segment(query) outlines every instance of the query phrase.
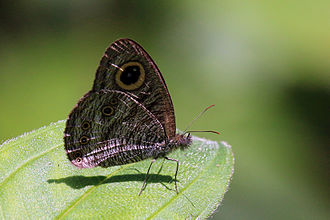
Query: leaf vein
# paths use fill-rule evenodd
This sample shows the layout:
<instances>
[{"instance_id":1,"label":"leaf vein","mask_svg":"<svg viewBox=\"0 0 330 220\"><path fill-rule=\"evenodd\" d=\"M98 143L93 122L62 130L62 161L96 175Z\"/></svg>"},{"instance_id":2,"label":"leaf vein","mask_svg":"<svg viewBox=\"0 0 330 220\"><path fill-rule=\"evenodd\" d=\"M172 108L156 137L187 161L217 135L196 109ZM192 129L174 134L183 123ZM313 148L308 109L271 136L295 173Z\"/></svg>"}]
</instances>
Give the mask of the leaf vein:
<instances>
[{"instance_id":1,"label":"leaf vein","mask_svg":"<svg viewBox=\"0 0 330 220\"><path fill-rule=\"evenodd\" d=\"M98 183L98 184L92 187L85 192L71 205L60 214L57 218L57 219L61 219L68 215L69 212L80 203L89 195L101 185L102 185L102 183L106 181L111 177L122 170L123 170L132 165L134 164L129 164L124 166L123 166L120 168L111 173L112 174L107 175L107 178L106 178Z\"/></svg>"},{"instance_id":2,"label":"leaf vein","mask_svg":"<svg viewBox=\"0 0 330 220\"><path fill-rule=\"evenodd\" d=\"M201 172L200 173L200 174L195 177L190 183L185 186L187 187L182 188L181 192L172 197L168 202L161 207L151 215L146 219L151 219L153 218L168 206L175 200L179 198L180 194L184 195L183 194L183 192L187 190L190 186L198 180L200 176L206 172L213 162L217 155L217 153L214 158L211 160L210 161L208 166L206 167L208 168ZM219 144L216 142L212 142L215 143L217 145Z\"/></svg>"},{"instance_id":3,"label":"leaf vein","mask_svg":"<svg viewBox=\"0 0 330 220\"><path fill-rule=\"evenodd\" d=\"M21 169L26 166L33 161L44 155L61 146L63 146L63 144L59 144L61 145L55 145L55 146L48 149L48 150L42 152L42 153L35 155L37 156L32 157L18 167L0 182L0 187L7 181L8 181L9 178L15 174Z\"/></svg>"}]
</instances>

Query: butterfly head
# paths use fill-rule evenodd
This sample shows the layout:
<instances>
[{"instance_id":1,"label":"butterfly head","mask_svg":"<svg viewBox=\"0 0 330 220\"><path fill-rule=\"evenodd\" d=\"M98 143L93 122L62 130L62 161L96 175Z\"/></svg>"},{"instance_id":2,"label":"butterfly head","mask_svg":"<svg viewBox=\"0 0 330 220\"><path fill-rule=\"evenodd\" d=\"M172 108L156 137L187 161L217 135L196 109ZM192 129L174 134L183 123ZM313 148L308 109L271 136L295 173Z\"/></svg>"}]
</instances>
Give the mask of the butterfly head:
<instances>
[{"instance_id":1,"label":"butterfly head","mask_svg":"<svg viewBox=\"0 0 330 220\"><path fill-rule=\"evenodd\" d=\"M174 136L174 141L173 141L175 146L179 147L182 151L183 150L190 146L192 142L192 138L190 134L191 133L187 133L185 134L176 134L175 138Z\"/></svg>"}]
</instances>

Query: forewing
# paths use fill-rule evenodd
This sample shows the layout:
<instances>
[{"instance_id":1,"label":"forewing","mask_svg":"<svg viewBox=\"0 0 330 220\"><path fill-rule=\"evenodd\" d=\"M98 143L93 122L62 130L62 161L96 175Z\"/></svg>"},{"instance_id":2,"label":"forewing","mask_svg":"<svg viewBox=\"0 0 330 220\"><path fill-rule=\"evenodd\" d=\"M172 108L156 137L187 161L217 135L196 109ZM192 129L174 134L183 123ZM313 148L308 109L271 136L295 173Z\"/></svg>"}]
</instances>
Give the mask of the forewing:
<instances>
[{"instance_id":1,"label":"forewing","mask_svg":"<svg viewBox=\"0 0 330 220\"><path fill-rule=\"evenodd\" d=\"M153 150L158 148L164 143L167 138L163 127L157 118L141 104L132 97L124 92L112 90L100 90L100 91L87 93L78 103L70 114L66 124L65 135L65 147L69 160L76 166L80 168L86 168L98 166L105 167L124 164L141 160L152 156Z\"/></svg>"},{"instance_id":2,"label":"forewing","mask_svg":"<svg viewBox=\"0 0 330 220\"><path fill-rule=\"evenodd\" d=\"M103 89L123 91L128 93L131 95L157 118L165 129L166 134L168 138L174 137L176 129L174 111L172 101L163 77L155 63L144 49L137 43L128 39L120 39L111 44L107 49L103 57L97 70L95 79L92 91L96 92ZM126 82L121 73L128 67L132 67L134 65L141 68L141 76L132 82Z\"/></svg>"}]
</instances>

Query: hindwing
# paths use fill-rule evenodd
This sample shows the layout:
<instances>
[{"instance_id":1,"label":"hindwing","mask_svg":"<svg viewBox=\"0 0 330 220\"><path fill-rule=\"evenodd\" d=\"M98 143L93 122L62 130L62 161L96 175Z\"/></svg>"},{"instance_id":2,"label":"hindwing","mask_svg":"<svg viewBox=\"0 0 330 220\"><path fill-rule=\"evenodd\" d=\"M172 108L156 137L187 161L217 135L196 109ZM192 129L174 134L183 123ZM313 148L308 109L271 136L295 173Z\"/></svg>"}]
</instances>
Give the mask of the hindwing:
<instances>
[{"instance_id":1,"label":"hindwing","mask_svg":"<svg viewBox=\"0 0 330 220\"><path fill-rule=\"evenodd\" d=\"M85 168L99 166L105 167L124 164L139 161L152 156L155 150L160 149L167 139L164 128L158 119L147 109L140 103L127 93L121 91L104 89L97 92L89 92L82 98L71 112L67 121L65 132L65 147L69 160L76 166L80 168Z\"/></svg>"}]
</instances>

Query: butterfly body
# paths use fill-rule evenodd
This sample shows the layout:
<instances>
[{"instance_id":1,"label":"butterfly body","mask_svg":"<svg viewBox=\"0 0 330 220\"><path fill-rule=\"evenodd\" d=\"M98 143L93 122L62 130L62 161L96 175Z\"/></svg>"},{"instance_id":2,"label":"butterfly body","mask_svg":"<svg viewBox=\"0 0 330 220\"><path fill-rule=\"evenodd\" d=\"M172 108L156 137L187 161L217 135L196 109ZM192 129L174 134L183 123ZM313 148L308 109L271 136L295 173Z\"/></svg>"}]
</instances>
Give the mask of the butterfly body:
<instances>
[{"instance_id":1,"label":"butterfly body","mask_svg":"<svg viewBox=\"0 0 330 220\"><path fill-rule=\"evenodd\" d=\"M111 44L105 53L96 72L96 76L92 90L85 94L76 105L68 117L64 134L65 149L69 160L78 168L89 168L97 166L107 167L137 162L149 158L157 159L165 156L175 149L188 147L192 141L190 135L176 134L176 129L173 105L164 80L157 66L140 45L130 39L121 39Z\"/></svg>"}]
</instances>

